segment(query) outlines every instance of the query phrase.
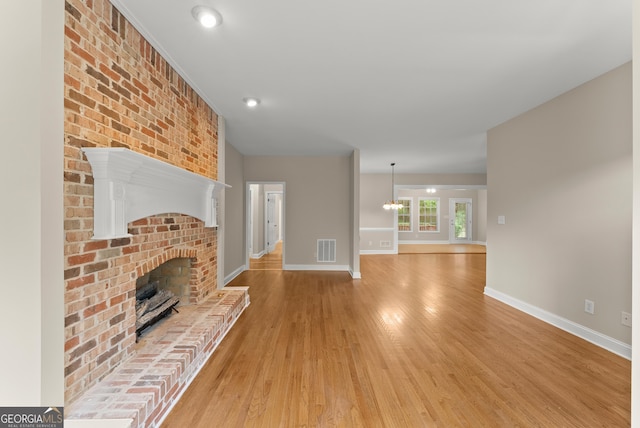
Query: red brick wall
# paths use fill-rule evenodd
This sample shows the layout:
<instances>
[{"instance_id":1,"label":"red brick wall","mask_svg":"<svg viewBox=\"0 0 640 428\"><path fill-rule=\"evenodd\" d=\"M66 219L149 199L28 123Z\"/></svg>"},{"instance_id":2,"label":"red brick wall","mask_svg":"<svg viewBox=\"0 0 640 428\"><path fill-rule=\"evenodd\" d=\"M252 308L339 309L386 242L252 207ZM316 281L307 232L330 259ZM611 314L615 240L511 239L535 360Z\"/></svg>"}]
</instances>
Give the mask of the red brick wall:
<instances>
[{"instance_id":1,"label":"red brick wall","mask_svg":"<svg viewBox=\"0 0 640 428\"><path fill-rule=\"evenodd\" d=\"M125 147L213 179L217 179L217 116L169 65L107 0L67 0L65 4L65 168L65 359L65 401L69 403L115 368L121 361L132 354L135 341L135 279L165 261L177 257L194 258L192 269L191 302L196 304L216 288L217 254L215 229L204 228L200 220L181 214L164 214L138 220L129 225L130 238L92 241L93 213L93 180L91 168L81 151L82 147Z\"/></svg>"}]
</instances>

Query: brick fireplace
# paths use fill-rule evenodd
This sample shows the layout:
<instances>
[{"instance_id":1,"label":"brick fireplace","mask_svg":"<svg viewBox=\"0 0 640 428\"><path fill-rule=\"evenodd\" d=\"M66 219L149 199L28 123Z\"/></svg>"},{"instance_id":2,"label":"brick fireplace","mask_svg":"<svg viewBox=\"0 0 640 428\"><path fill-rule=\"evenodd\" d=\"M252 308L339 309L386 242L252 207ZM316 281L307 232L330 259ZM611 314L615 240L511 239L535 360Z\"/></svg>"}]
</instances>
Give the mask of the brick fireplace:
<instances>
[{"instance_id":1,"label":"brick fireplace","mask_svg":"<svg viewBox=\"0 0 640 428\"><path fill-rule=\"evenodd\" d=\"M135 281L168 260L179 258L192 259L189 304L201 303L217 289L217 229L186 212L157 212L125 223L125 235L95 237L96 175L83 150L87 148L123 148L212 180L216 180L218 158L217 115L107 0L67 0L65 4L65 139L64 143L65 277L65 403L72 402L134 354L135 334Z\"/></svg>"}]
</instances>

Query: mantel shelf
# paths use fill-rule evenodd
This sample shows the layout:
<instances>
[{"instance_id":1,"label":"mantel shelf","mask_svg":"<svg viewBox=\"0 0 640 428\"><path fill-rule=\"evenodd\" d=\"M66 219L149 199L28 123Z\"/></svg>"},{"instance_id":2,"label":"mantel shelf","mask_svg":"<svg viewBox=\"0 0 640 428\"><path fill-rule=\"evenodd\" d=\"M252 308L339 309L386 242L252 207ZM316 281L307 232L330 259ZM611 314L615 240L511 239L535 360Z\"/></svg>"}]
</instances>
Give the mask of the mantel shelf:
<instances>
[{"instance_id":1,"label":"mantel shelf","mask_svg":"<svg viewBox=\"0 0 640 428\"><path fill-rule=\"evenodd\" d=\"M128 236L128 223L151 215L170 213L178 213L192 216L203 221L205 227L217 227L217 198L222 190L230 186L125 148L82 148L92 168L94 180L94 239L110 239Z\"/></svg>"}]
</instances>

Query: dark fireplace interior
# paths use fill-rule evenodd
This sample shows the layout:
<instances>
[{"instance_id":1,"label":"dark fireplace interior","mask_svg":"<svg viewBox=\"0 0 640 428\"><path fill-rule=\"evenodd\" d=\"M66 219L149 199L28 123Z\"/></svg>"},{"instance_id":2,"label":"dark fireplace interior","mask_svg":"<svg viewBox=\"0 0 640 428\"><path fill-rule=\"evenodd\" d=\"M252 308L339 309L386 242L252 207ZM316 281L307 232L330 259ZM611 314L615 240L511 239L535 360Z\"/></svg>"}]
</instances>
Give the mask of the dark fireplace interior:
<instances>
[{"instance_id":1,"label":"dark fireplace interior","mask_svg":"<svg viewBox=\"0 0 640 428\"><path fill-rule=\"evenodd\" d=\"M168 261L136 280L136 337L140 338L146 330L173 312L178 313L177 307L183 302L189 302L191 275L191 258L176 258Z\"/></svg>"}]
</instances>

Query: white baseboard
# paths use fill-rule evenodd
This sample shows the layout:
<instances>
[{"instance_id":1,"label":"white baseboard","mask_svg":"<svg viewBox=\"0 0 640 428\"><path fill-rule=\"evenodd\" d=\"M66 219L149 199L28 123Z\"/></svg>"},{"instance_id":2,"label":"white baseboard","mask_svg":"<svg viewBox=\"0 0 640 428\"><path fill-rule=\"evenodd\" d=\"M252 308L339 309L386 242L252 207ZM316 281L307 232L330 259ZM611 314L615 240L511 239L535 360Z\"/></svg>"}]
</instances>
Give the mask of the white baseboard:
<instances>
[{"instance_id":1,"label":"white baseboard","mask_svg":"<svg viewBox=\"0 0 640 428\"><path fill-rule=\"evenodd\" d=\"M449 245L454 244L447 240L399 240L397 244L432 244ZM486 245L486 241L471 241L467 242L461 242L458 244L463 244Z\"/></svg>"},{"instance_id":2,"label":"white baseboard","mask_svg":"<svg viewBox=\"0 0 640 428\"><path fill-rule=\"evenodd\" d=\"M360 250L360 255L379 254L392 254L394 255L399 253L395 250L392 249L388 250Z\"/></svg>"},{"instance_id":3,"label":"white baseboard","mask_svg":"<svg viewBox=\"0 0 640 428\"><path fill-rule=\"evenodd\" d=\"M530 315L592 343L631 361L631 346L625 343L569 320L498 291L485 285L484 294Z\"/></svg>"},{"instance_id":4,"label":"white baseboard","mask_svg":"<svg viewBox=\"0 0 640 428\"><path fill-rule=\"evenodd\" d=\"M228 284L245 270L245 266L244 265L239 267L232 272L224 278L224 283L225 287Z\"/></svg>"},{"instance_id":5,"label":"white baseboard","mask_svg":"<svg viewBox=\"0 0 640 428\"><path fill-rule=\"evenodd\" d=\"M449 244L451 243L447 240L398 240L398 244Z\"/></svg>"},{"instance_id":6,"label":"white baseboard","mask_svg":"<svg viewBox=\"0 0 640 428\"><path fill-rule=\"evenodd\" d=\"M349 266L343 265L284 265L283 270L289 270L298 271L302 270L317 271L347 271L355 279L361 279L361 272L354 272ZM228 284L239 275L246 270L244 266L240 266L230 274L225 277L224 282L225 287Z\"/></svg>"},{"instance_id":7,"label":"white baseboard","mask_svg":"<svg viewBox=\"0 0 640 428\"><path fill-rule=\"evenodd\" d=\"M266 254L264 250L258 253L254 253L250 255L250 258L253 259L258 259L262 257Z\"/></svg>"},{"instance_id":8,"label":"white baseboard","mask_svg":"<svg viewBox=\"0 0 640 428\"><path fill-rule=\"evenodd\" d=\"M287 264L289 265L284 265L283 270L287 270L298 271L302 270L315 271L345 271L350 272L350 267L346 265L295 265Z\"/></svg>"}]
</instances>

